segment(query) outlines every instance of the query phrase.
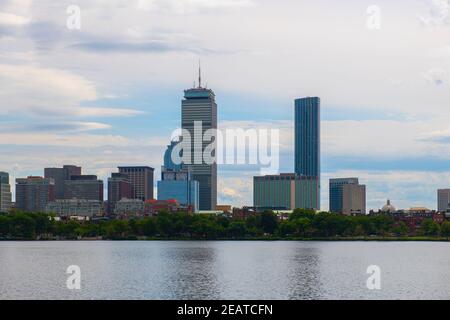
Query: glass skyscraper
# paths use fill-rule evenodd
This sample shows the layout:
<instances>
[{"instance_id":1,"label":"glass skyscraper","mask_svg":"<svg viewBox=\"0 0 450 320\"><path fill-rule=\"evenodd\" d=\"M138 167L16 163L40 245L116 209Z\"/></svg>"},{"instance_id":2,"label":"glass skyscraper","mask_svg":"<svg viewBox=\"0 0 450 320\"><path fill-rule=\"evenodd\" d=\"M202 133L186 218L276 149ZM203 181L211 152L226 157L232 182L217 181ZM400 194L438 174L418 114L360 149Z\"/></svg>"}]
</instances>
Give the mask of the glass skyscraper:
<instances>
[{"instance_id":1,"label":"glass skyscraper","mask_svg":"<svg viewBox=\"0 0 450 320\"><path fill-rule=\"evenodd\" d=\"M317 179L317 193L320 195L320 115L320 98L316 97L306 97L306 98L295 99L295 172L297 175L304 176L313 177ZM320 208L320 196L317 196L317 208Z\"/></svg>"},{"instance_id":2,"label":"glass skyscraper","mask_svg":"<svg viewBox=\"0 0 450 320\"><path fill-rule=\"evenodd\" d=\"M190 167L182 164L175 164L172 159L172 152L174 147L180 142L172 141L165 152L164 159L164 165L161 171L161 181L158 181L158 200L176 200L183 205L188 205L192 207L193 212L197 212L199 209L199 185L198 181L193 180L193 176Z\"/></svg>"},{"instance_id":3,"label":"glass skyscraper","mask_svg":"<svg viewBox=\"0 0 450 320\"><path fill-rule=\"evenodd\" d=\"M295 100L295 173L302 175L320 177L320 98L316 97L308 97Z\"/></svg>"},{"instance_id":4,"label":"glass skyscraper","mask_svg":"<svg viewBox=\"0 0 450 320\"><path fill-rule=\"evenodd\" d=\"M199 210L215 210L217 202L217 163L206 163L202 157L206 148L212 144L215 151L216 142L209 141L202 139L206 131L212 129L217 129L217 106L214 91L201 87L201 79L199 79L199 87L185 90L182 102L182 129L190 133L190 144L186 137L182 137L183 146L190 146L190 163L186 163L193 175L193 180L198 181L199 185ZM201 130L194 135L194 127L201 124ZM197 145L194 140L198 141Z\"/></svg>"}]
</instances>

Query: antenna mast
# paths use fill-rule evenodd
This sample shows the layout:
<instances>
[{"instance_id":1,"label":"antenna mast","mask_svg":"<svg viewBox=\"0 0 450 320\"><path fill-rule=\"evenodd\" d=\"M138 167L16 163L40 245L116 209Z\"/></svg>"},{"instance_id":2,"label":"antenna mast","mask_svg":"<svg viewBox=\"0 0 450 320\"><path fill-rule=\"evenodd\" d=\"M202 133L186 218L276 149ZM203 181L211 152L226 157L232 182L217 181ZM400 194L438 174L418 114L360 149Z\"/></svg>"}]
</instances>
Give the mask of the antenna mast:
<instances>
[{"instance_id":1,"label":"antenna mast","mask_svg":"<svg viewBox=\"0 0 450 320\"><path fill-rule=\"evenodd\" d=\"M201 62L199 59L199 88L202 88L201 77Z\"/></svg>"}]
</instances>

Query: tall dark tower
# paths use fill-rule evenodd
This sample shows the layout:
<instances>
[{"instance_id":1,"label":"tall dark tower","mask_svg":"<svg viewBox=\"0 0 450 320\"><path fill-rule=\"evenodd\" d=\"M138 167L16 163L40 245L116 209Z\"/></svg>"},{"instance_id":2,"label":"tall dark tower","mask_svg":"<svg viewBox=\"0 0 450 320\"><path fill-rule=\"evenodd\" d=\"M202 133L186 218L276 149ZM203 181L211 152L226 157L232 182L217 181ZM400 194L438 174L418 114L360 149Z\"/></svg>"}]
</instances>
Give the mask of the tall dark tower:
<instances>
[{"instance_id":1,"label":"tall dark tower","mask_svg":"<svg viewBox=\"0 0 450 320\"><path fill-rule=\"evenodd\" d=\"M320 98L316 97L307 97L305 98L295 99L295 174L314 177L318 180L319 189L316 191L320 194ZM320 201L319 199L318 208L320 208ZM320 195L316 198L320 199Z\"/></svg>"},{"instance_id":2,"label":"tall dark tower","mask_svg":"<svg viewBox=\"0 0 450 320\"><path fill-rule=\"evenodd\" d=\"M199 82L198 86L184 91L184 98L182 101L182 129L186 130L190 133L191 141L191 160L189 166L193 175L193 180L199 181L199 210L215 210L217 203L217 165L215 162L211 164L205 163L202 156L206 148L212 144L212 141L203 141L202 138L207 130L213 129L217 129L217 105L215 101L215 95L212 90L202 87L201 70L199 67ZM200 124L202 129L201 138L197 133L196 139L202 139L200 145L196 146L194 142L194 126ZM217 143L213 141L213 146ZM182 137L183 141L186 137Z\"/></svg>"}]
</instances>

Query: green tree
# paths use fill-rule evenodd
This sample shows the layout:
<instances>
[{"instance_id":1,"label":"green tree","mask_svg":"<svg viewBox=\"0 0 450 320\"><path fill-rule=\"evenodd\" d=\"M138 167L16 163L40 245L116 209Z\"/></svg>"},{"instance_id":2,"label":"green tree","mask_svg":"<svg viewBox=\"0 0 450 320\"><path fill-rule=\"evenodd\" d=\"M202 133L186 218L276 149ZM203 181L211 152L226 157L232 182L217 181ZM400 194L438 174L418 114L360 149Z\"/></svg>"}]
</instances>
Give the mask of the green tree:
<instances>
[{"instance_id":1,"label":"green tree","mask_svg":"<svg viewBox=\"0 0 450 320\"><path fill-rule=\"evenodd\" d=\"M300 218L306 218L310 220L313 220L316 215L315 211L311 210L303 209L295 209L293 212L289 217L290 220L296 220Z\"/></svg>"},{"instance_id":2,"label":"green tree","mask_svg":"<svg viewBox=\"0 0 450 320\"><path fill-rule=\"evenodd\" d=\"M293 221L289 221L289 220L287 221L282 221L279 223L277 231L279 236L284 237L293 235L295 232L295 224Z\"/></svg>"},{"instance_id":3,"label":"green tree","mask_svg":"<svg viewBox=\"0 0 450 320\"><path fill-rule=\"evenodd\" d=\"M409 230L409 229L406 224L402 221L399 221L394 227L393 225L392 231L394 234L401 235L403 236L408 234Z\"/></svg>"},{"instance_id":4,"label":"green tree","mask_svg":"<svg viewBox=\"0 0 450 320\"><path fill-rule=\"evenodd\" d=\"M230 223L228 227L228 234L232 237L236 239L237 238L243 238L247 234L247 230L245 222L241 221L234 221Z\"/></svg>"},{"instance_id":5,"label":"green tree","mask_svg":"<svg viewBox=\"0 0 450 320\"><path fill-rule=\"evenodd\" d=\"M7 238L9 234L10 224L10 219L8 216L4 215L0 215L0 237L3 238Z\"/></svg>"},{"instance_id":6,"label":"green tree","mask_svg":"<svg viewBox=\"0 0 450 320\"><path fill-rule=\"evenodd\" d=\"M450 222L448 221L444 221L441 225L441 236L445 237L448 240L450 236Z\"/></svg>"},{"instance_id":7,"label":"green tree","mask_svg":"<svg viewBox=\"0 0 450 320\"><path fill-rule=\"evenodd\" d=\"M139 224L142 235L149 237L154 236L156 235L157 231L157 227L155 219L147 217L139 221Z\"/></svg>"},{"instance_id":8,"label":"green tree","mask_svg":"<svg viewBox=\"0 0 450 320\"><path fill-rule=\"evenodd\" d=\"M431 219L425 219L421 224L421 232L423 235L430 236L437 236L439 233L440 229L439 224L438 224Z\"/></svg>"},{"instance_id":9,"label":"green tree","mask_svg":"<svg viewBox=\"0 0 450 320\"><path fill-rule=\"evenodd\" d=\"M277 216L271 211L266 211L261 214L261 227L264 232L265 233L269 234L273 234L277 228L278 222Z\"/></svg>"},{"instance_id":10,"label":"green tree","mask_svg":"<svg viewBox=\"0 0 450 320\"><path fill-rule=\"evenodd\" d=\"M127 221L123 220L115 220L110 222L107 228L107 237L111 239L126 239L129 235L130 230L131 230Z\"/></svg>"},{"instance_id":11,"label":"green tree","mask_svg":"<svg viewBox=\"0 0 450 320\"><path fill-rule=\"evenodd\" d=\"M11 232L13 237L20 239L25 239L29 240L34 239L36 235L35 230L36 223L35 223L34 219L27 215L23 213L17 213L12 215L11 222Z\"/></svg>"},{"instance_id":12,"label":"green tree","mask_svg":"<svg viewBox=\"0 0 450 320\"><path fill-rule=\"evenodd\" d=\"M157 229L160 234L167 237L172 236L174 233L174 227L171 216L168 212L161 212L157 215L156 219Z\"/></svg>"}]
</instances>

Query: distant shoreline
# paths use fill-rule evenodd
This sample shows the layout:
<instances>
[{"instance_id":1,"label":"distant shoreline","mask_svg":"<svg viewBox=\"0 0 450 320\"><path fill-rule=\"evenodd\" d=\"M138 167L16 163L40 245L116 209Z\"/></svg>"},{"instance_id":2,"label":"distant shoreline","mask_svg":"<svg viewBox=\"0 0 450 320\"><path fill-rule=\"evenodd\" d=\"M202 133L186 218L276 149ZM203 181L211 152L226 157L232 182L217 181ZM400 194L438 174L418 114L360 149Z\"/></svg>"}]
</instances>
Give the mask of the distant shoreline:
<instances>
[{"instance_id":1,"label":"distant shoreline","mask_svg":"<svg viewBox=\"0 0 450 320\"><path fill-rule=\"evenodd\" d=\"M60 242L77 241L81 242L98 241L100 242L105 241L115 241L119 242L130 241L147 241L152 242L162 241L173 242L177 241L184 242L205 242L203 241L218 242L222 241L231 242L253 242L257 241L276 242L354 242L449 242L450 239L439 237L344 237L322 238L289 238L267 237L252 238L230 239L214 239L182 238L140 238L106 239L92 238L70 239L37 239L33 240L27 239L0 239L0 242Z\"/></svg>"}]
</instances>

